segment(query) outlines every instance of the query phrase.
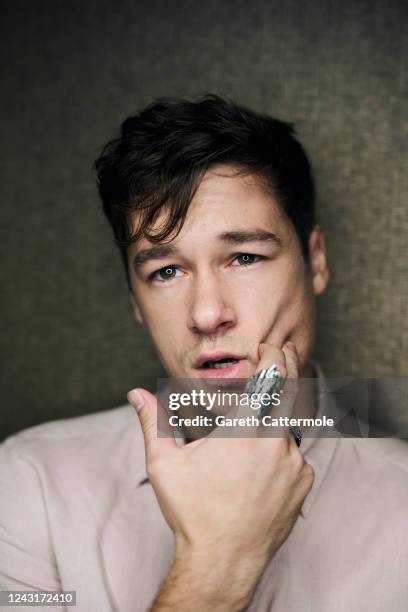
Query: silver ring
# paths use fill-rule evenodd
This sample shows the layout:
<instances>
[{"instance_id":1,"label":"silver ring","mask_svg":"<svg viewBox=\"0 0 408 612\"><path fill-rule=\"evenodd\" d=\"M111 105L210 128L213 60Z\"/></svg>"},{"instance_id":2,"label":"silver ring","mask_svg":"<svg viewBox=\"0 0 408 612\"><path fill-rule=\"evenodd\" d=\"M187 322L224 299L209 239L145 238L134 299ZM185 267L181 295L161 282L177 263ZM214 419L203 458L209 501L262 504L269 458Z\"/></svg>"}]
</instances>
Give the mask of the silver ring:
<instances>
[{"instance_id":1,"label":"silver ring","mask_svg":"<svg viewBox=\"0 0 408 612\"><path fill-rule=\"evenodd\" d=\"M251 377L248 382L245 389L247 394L251 396L254 394L268 394L271 399L270 403L258 409L257 416L260 419L268 413L272 403L272 395L280 391L282 387L282 376L276 364L274 364L268 368L263 369L258 373Z\"/></svg>"}]
</instances>

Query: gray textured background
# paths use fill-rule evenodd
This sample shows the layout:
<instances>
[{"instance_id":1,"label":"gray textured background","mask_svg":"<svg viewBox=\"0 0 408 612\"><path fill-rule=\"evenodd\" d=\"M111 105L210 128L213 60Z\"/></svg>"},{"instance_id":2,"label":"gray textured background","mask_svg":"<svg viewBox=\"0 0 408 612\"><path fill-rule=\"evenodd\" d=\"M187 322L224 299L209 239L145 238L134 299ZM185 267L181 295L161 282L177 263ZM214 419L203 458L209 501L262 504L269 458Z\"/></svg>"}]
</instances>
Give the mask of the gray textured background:
<instances>
[{"instance_id":1,"label":"gray textured background","mask_svg":"<svg viewBox=\"0 0 408 612\"><path fill-rule=\"evenodd\" d=\"M408 375L407 172L407 7L405 2L371 0L295 2L279 0L106 2L76 1L2 3L2 87L1 248L2 327L1 342L1 435L47 420L105 409L125 402L126 391L136 385L152 386L160 370L147 337L133 321L124 276L96 195L92 165L101 145L115 133L122 119L157 95L196 95L212 90L258 109L295 122L313 161L319 190L318 214L327 232L332 274L331 288L320 301L317 355L329 375Z\"/></svg>"}]
</instances>

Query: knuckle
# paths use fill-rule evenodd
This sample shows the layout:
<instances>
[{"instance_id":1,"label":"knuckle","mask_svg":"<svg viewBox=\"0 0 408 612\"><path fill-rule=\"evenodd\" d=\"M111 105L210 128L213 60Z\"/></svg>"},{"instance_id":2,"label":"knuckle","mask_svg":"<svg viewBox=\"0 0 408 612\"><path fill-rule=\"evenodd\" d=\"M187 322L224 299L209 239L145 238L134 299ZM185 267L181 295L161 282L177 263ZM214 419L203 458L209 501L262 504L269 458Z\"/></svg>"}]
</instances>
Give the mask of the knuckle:
<instances>
[{"instance_id":1,"label":"knuckle","mask_svg":"<svg viewBox=\"0 0 408 612\"><path fill-rule=\"evenodd\" d=\"M311 486L313 485L315 478L315 473L313 467L309 464L305 462L304 464L303 471L303 475L306 482L308 484Z\"/></svg>"},{"instance_id":2,"label":"knuckle","mask_svg":"<svg viewBox=\"0 0 408 612\"><path fill-rule=\"evenodd\" d=\"M305 461L303 456L301 452L296 448L294 448L292 453L291 454L291 463L292 467L295 472L299 473L304 469Z\"/></svg>"},{"instance_id":3,"label":"knuckle","mask_svg":"<svg viewBox=\"0 0 408 612\"><path fill-rule=\"evenodd\" d=\"M162 466L163 462L162 458L157 454L151 454L146 464L146 468L147 476L154 479L162 470Z\"/></svg>"}]
</instances>

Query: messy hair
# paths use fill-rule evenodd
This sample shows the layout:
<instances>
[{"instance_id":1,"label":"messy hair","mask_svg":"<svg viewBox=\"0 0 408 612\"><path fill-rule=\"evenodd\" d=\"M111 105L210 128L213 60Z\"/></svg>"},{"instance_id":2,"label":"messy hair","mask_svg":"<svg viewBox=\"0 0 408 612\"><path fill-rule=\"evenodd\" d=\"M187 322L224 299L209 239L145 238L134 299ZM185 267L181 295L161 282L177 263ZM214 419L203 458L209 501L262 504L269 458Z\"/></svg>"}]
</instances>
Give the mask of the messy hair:
<instances>
[{"instance_id":1,"label":"messy hair","mask_svg":"<svg viewBox=\"0 0 408 612\"><path fill-rule=\"evenodd\" d=\"M130 281L127 259L127 246L144 236L153 243L163 242L176 236L182 227L190 204L203 176L210 167L220 164L227 164L236 168L239 174L258 176L270 190L296 230L305 260L308 261L308 238L314 223L314 209L315 191L311 167L304 149L297 139L293 125L250 109L214 94L209 94L193 101L181 98L157 98L137 114L128 118L122 123L120 135L105 146L95 163L99 192L105 214L112 228L115 242L119 248L124 262L129 288ZM167 213L164 225L152 231L159 214L166 209ZM137 225L134 222L134 212L139 212Z\"/></svg>"}]
</instances>

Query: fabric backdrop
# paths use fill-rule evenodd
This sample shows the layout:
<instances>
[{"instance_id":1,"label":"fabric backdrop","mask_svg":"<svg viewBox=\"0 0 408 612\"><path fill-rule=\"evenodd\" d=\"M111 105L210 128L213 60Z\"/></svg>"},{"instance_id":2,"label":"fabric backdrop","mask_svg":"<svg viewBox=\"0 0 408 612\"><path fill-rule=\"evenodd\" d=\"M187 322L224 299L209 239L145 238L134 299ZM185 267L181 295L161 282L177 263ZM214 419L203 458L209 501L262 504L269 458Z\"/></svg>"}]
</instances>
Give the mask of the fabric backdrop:
<instances>
[{"instance_id":1,"label":"fabric backdrop","mask_svg":"<svg viewBox=\"0 0 408 612\"><path fill-rule=\"evenodd\" d=\"M297 1L257 0L159 1L25 1L3 2L1 33L3 56L1 80L2 95L1 238L1 436L40 422L109 408L126 402L126 391L138 384L152 389L161 370L146 334L133 320L124 274L96 194L92 164L102 144L117 132L120 122L156 96L178 95L193 96L211 91L292 122L310 154L318 185L318 217L326 231L332 275L330 287L318 304L319 325L316 354L329 376L408 376L407 173L407 3L390 0Z\"/></svg>"}]
</instances>

